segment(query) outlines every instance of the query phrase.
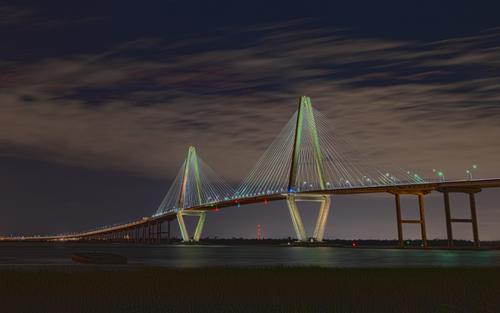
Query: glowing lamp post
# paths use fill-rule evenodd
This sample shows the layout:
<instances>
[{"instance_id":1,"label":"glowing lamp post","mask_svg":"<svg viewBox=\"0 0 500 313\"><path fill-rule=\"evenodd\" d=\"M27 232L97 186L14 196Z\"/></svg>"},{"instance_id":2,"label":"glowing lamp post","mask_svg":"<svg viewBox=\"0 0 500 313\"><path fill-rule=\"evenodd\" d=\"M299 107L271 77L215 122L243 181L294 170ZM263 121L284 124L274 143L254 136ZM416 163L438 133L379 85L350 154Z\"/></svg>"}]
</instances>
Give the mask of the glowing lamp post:
<instances>
[{"instance_id":1,"label":"glowing lamp post","mask_svg":"<svg viewBox=\"0 0 500 313\"><path fill-rule=\"evenodd\" d=\"M473 164L472 167L472 169L467 169L466 172L467 175L469 180L472 180L473 178L472 172L478 168L479 167L475 164Z\"/></svg>"},{"instance_id":2,"label":"glowing lamp post","mask_svg":"<svg viewBox=\"0 0 500 313\"><path fill-rule=\"evenodd\" d=\"M444 182L445 180L444 172L440 171L438 171L435 169L431 170L438 176L440 180Z\"/></svg>"}]
</instances>

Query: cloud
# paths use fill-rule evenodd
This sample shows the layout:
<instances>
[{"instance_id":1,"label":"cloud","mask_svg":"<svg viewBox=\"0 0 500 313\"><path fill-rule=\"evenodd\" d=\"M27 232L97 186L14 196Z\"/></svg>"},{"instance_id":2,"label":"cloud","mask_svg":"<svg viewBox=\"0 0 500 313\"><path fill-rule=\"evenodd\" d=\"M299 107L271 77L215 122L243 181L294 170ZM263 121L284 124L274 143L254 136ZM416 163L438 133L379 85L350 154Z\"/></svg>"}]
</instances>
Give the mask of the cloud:
<instances>
[{"instance_id":1,"label":"cloud","mask_svg":"<svg viewBox=\"0 0 500 313\"><path fill-rule=\"evenodd\" d=\"M71 26L94 24L103 21L105 17L88 17L64 19L47 17L40 13L41 9L33 6L5 5L0 5L0 25L4 27L24 27L41 30L49 30Z\"/></svg>"},{"instance_id":2,"label":"cloud","mask_svg":"<svg viewBox=\"0 0 500 313\"><path fill-rule=\"evenodd\" d=\"M433 42L412 42L381 38L357 38L345 30L304 29L299 22L236 30L224 37L192 38L171 44L157 38L128 42L101 53L73 55L26 63L0 62L0 145L5 153L31 153L57 161L91 167L110 167L156 177L175 174L189 144L198 146L202 156L217 171L232 181L240 181L295 111L298 95L310 95L315 106L331 118L332 130L351 140L360 151L382 163L397 164L421 171L440 166L458 177L469 163L480 163L489 170L485 175L500 174L495 156L499 154L500 124L499 88L500 84L500 45L490 33ZM226 39L242 33L251 34L247 42L231 46Z\"/></svg>"},{"instance_id":3,"label":"cloud","mask_svg":"<svg viewBox=\"0 0 500 313\"><path fill-rule=\"evenodd\" d=\"M0 5L0 25L11 25L20 24L29 20L35 15L34 9L15 6L5 5Z\"/></svg>"}]
</instances>

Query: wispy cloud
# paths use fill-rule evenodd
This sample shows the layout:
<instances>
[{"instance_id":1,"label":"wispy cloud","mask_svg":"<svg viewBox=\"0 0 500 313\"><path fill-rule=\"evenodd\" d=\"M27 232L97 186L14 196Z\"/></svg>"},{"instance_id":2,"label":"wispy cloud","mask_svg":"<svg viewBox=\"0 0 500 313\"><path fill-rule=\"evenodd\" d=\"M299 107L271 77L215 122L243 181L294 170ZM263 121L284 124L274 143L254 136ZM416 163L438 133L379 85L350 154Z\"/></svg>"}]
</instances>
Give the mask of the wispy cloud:
<instances>
[{"instance_id":1,"label":"wispy cloud","mask_svg":"<svg viewBox=\"0 0 500 313\"><path fill-rule=\"evenodd\" d=\"M35 16L35 11L30 8L21 7L8 5L0 5L0 25L10 25L19 24L25 22Z\"/></svg>"},{"instance_id":2,"label":"wispy cloud","mask_svg":"<svg viewBox=\"0 0 500 313\"><path fill-rule=\"evenodd\" d=\"M333 130L351 139L358 149L385 162L421 169L442 166L459 175L469 162L481 162L494 173L500 173L495 157L499 154L500 126L500 93L500 46L497 29L466 38L452 38L436 42L414 42L377 38L356 38L345 30L303 29L298 23L269 25L253 29L235 30L226 36L188 40L171 44L155 38L125 43L113 49L100 53L51 58L25 64L0 61L0 147L9 152L32 150L47 158L86 166L113 167L146 175L163 176L175 173L188 144L197 145L207 161L218 171L233 181L242 177L294 112L298 96L306 94L312 97L314 105L331 118ZM241 35L251 38L237 45L227 45L227 37Z\"/></svg>"},{"instance_id":3,"label":"wispy cloud","mask_svg":"<svg viewBox=\"0 0 500 313\"><path fill-rule=\"evenodd\" d=\"M39 9L32 6L10 5L4 5L0 4L0 26L7 27L24 27L48 30L52 29L64 27L71 25L77 25L92 24L103 20L103 17L88 17L69 19L54 18L48 17L43 14L39 14Z\"/></svg>"}]
</instances>

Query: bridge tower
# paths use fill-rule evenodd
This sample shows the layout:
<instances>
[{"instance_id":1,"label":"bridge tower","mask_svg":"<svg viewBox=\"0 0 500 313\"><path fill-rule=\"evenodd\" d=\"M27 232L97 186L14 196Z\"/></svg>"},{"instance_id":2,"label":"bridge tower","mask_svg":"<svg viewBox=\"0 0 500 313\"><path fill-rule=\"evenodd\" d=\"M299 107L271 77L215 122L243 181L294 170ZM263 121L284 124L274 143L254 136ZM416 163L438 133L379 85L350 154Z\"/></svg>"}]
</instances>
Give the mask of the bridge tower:
<instances>
[{"instance_id":1,"label":"bridge tower","mask_svg":"<svg viewBox=\"0 0 500 313\"><path fill-rule=\"evenodd\" d=\"M294 194L299 188L301 182L298 182L300 161L303 149L309 149L314 158L311 161L314 165L312 170L319 187L322 190L326 189L325 174L319 139L314 114L312 107L310 97L302 96L299 101L295 131L294 142L292 154L292 158L289 175L287 202L295 232L298 240L304 242L308 240L307 234L297 205L298 201L307 202L320 202L320 207L313 235L311 239L319 242L323 241L328 216L331 204L331 200L329 195L308 195L304 194L298 195ZM305 141L308 147L303 147Z\"/></svg>"},{"instance_id":2,"label":"bridge tower","mask_svg":"<svg viewBox=\"0 0 500 313\"><path fill-rule=\"evenodd\" d=\"M188 210L184 210L187 201L187 197L190 196L190 192L194 193L195 203L202 204L202 187L199 168L199 162L195 147L190 146L184 164L180 191L177 202L177 209L178 207L177 218L183 242L188 242L192 241L199 242L206 218L206 211ZM184 220L184 216L192 216L199 217L192 240L189 234ZM193 191L187 189L194 187ZM194 182L188 181L190 180L194 180Z\"/></svg>"}]
</instances>

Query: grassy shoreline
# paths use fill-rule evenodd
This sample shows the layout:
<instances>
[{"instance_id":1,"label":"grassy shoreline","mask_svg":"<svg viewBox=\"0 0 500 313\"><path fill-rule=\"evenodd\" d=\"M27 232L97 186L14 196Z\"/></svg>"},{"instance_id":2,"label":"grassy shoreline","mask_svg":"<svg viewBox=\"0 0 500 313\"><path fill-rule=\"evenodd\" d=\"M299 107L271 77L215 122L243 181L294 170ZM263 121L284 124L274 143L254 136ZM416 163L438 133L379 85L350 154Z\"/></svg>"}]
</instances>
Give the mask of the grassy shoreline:
<instances>
[{"instance_id":1,"label":"grassy shoreline","mask_svg":"<svg viewBox=\"0 0 500 313\"><path fill-rule=\"evenodd\" d=\"M396 312L500 312L500 268L453 268L333 269L306 267L274 267L270 268L202 268L192 269L136 268L130 269L90 268L86 270L51 269L24 271L0 269L0 306L3 312L224 312Z\"/></svg>"}]
</instances>

